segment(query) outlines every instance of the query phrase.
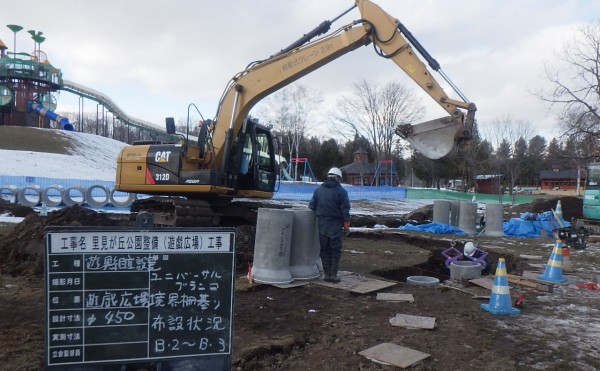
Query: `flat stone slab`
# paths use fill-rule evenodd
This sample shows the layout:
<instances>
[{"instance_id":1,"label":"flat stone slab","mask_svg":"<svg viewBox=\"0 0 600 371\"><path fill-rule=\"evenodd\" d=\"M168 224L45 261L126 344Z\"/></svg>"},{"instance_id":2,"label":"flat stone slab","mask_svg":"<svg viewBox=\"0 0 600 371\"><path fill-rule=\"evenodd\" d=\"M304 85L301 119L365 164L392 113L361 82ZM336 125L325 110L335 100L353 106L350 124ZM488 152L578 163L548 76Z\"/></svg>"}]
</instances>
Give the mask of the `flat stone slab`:
<instances>
[{"instance_id":1,"label":"flat stone slab","mask_svg":"<svg viewBox=\"0 0 600 371\"><path fill-rule=\"evenodd\" d=\"M393 317L389 320L391 325L397 327L402 327L414 329L434 329L435 325L436 317L427 317L404 314L398 313Z\"/></svg>"},{"instance_id":2,"label":"flat stone slab","mask_svg":"<svg viewBox=\"0 0 600 371\"><path fill-rule=\"evenodd\" d=\"M358 275L358 274L350 272L338 272L338 277L342 279L339 283L334 283L323 281L314 281L314 283L323 286L341 289L350 291L354 293L363 294L374 292L398 284L395 282L383 281Z\"/></svg>"},{"instance_id":3,"label":"flat stone slab","mask_svg":"<svg viewBox=\"0 0 600 371\"><path fill-rule=\"evenodd\" d=\"M392 293L377 293L376 299L379 300L386 301L401 302L405 302L414 303L414 297L412 294Z\"/></svg>"},{"instance_id":4,"label":"flat stone slab","mask_svg":"<svg viewBox=\"0 0 600 371\"><path fill-rule=\"evenodd\" d=\"M388 365L392 365L403 368L407 368L416 363L430 357L430 354L425 353L398 345L390 343L383 343L358 353L361 355L376 362Z\"/></svg>"}]
</instances>

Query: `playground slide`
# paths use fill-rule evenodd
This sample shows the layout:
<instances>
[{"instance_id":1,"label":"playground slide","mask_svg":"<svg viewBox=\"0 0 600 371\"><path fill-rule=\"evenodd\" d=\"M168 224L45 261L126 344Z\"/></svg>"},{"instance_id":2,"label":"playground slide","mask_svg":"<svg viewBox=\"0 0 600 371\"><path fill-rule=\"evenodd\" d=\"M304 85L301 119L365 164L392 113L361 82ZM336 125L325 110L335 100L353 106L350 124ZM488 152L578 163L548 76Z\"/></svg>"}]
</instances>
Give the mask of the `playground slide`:
<instances>
[{"instance_id":1,"label":"playground slide","mask_svg":"<svg viewBox=\"0 0 600 371\"><path fill-rule=\"evenodd\" d=\"M94 101L106 107L111 112L121 121L127 125L136 127L156 133L163 134L167 132L160 127L150 122L128 115L108 96L96 90L68 80L63 80L63 85L61 89L80 96ZM198 138L195 136L189 136L185 133L176 132L178 134L187 136L190 141L197 142Z\"/></svg>"},{"instance_id":2,"label":"playground slide","mask_svg":"<svg viewBox=\"0 0 600 371\"><path fill-rule=\"evenodd\" d=\"M282 175L284 179L289 181L293 181L293 179L288 172L287 169L282 167L281 169L282 171Z\"/></svg>"},{"instance_id":3,"label":"playground slide","mask_svg":"<svg viewBox=\"0 0 600 371\"><path fill-rule=\"evenodd\" d=\"M280 170L280 173L284 180L291 181L295 180L292 178L287 170L289 165L288 164L287 160L283 156L276 154L275 157L276 163Z\"/></svg>"},{"instance_id":4,"label":"playground slide","mask_svg":"<svg viewBox=\"0 0 600 371\"><path fill-rule=\"evenodd\" d=\"M127 114L115 103L106 95L100 92L68 80L63 80L63 87L61 89L83 97L87 98L103 105L117 117L126 124L136 127L138 127L155 132L164 133L164 130L157 126L151 123L141 119L133 117Z\"/></svg>"},{"instance_id":5,"label":"playground slide","mask_svg":"<svg viewBox=\"0 0 600 371\"><path fill-rule=\"evenodd\" d=\"M61 129L69 131L74 131L74 128L72 124L70 124L68 119L59 115L52 111L45 109L42 104L37 104L32 101L28 101L28 111L33 111L37 113L41 116L46 117L60 125Z\"/></svg>"}]
</instances>

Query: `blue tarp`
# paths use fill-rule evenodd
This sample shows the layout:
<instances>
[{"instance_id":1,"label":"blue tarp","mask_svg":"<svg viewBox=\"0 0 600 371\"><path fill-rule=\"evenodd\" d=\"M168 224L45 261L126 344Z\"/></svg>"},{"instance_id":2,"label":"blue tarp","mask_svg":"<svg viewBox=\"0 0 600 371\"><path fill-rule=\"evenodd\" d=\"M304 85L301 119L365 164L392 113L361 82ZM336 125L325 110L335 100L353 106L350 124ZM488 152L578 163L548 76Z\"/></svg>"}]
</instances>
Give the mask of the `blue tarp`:
<instances>
[{"instance_id":1,"label":"blue tarp","mask_svg":"<svg viewBox=\"0 0 600 371\"><path fill-rule=\"evenodd\" d=\"M547 235L551 236L553 231L554 230L561 227L551 211L548 211L540 214L532 213L523 213L520 218L513 218L508 221L503 223L503 228L504 234L508 236L525 237L541 237L541 231L545 229ZM561 219L562 225L565 227L571 224Z\"/></svg>"},{"instance_id":2,"label":"blue tarp","mask_svg":"<svg viewBox=\"0 0 600 371\"><path fill-rule=\"evenodd\" d=\"M441 223L437 223L434 222L420 225L415 225L407 224L398 228L398 229L403 230L414 230L432 233L441 234L466 234L465 232L453 226L447 224Z\"/></svg>"}]
</instances>

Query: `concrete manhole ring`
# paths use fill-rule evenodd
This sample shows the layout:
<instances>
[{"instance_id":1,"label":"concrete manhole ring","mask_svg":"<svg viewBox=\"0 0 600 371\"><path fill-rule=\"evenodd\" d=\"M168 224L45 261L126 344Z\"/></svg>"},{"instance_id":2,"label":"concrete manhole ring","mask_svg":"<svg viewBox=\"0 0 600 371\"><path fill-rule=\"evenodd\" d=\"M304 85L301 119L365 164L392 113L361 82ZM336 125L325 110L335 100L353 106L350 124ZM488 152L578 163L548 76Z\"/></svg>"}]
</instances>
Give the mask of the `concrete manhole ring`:
<instances>
[{"instance_id":1,"label":"concrete manhole ring","mask_svg":"<svg viewBox=\"0 0 600 371\"><path fill-rule=\"evenodd\" d=\"M410 276L406 278L407 283L412 284L430 286L434 286L438 284L440 282L438 278L427 276Z\"/></svg>"}]
</instances>

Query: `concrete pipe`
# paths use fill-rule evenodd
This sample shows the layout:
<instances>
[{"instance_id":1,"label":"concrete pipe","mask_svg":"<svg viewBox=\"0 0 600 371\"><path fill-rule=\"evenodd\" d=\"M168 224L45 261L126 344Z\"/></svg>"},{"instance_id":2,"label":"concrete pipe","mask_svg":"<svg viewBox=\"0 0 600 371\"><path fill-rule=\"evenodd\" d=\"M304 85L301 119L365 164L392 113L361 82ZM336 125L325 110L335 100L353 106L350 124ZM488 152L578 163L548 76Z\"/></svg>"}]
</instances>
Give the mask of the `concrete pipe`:
<instances>
[{"instance_id":1,"label":"concrete pipe","mask_svg":"<svg viewBox=\"0 0 600 371\"><path fill-rule=\"evenodd\" d=\"M459 229L470 235L474 235L476 231L477 204L473 202L460 202L459 221Z\"/></svg>"},{"instance_id":2,"label":"concrete pipe","mask_svg":"<svg viewBox=\"0 0 600 371\"><path fill-rule=\"evenodd\" d=\"M290 272L290 253L294 215L291 210L277 209L259 208L258 213L252 272L253 280L260 283L277 284L284 284L291 283L293 279Z\"/></svg>"},{"instance_id":3,"label":"concrete pipe","mask_svg":"<svg viewBox=\"0 0 600 371\"><path fill-rule=\"evenodd\" d=\"M16 203L18 202L18 198L19 188L13 185L5 185L7 186L0 187L0 200L6 201L12 203Z\"/></svg>"},{"instance_id":4,"label":"concrete pipe","mask_svg":"<svg viewBox=\"0 0 600 371\"><path fill-rule=\"evenodd\" d=\"M504 212L503 204L486 204L485 217L485 235L492 237L500 237L504 236L503 228L503 224Z\"/></svg>"},{"instance_id":5,"label":"concrete pipe","mask_svg":"<svg viewBox=\"0 0 600 371\"><path fill-rule=\"evenodd\" d=\"M442 200L434 200L433 213L433 222L444 224L448 225L450 220L450 215L451 205L450 201Z\"/></svg>"},{"instance_id":6,"label":"concrete pipe","mask_svg":"<svg viewBox=\"0 0 600 371\"><path fill-rule=\"evenodd\" d=\"M42 190L40 186L36 185L31 185L22 188L19 190L17 199L19 204L27 206L34 207L41 203L41 192Z\"/></svg>"},{"instance_id":7,"label":"concrete pipe","mask_svg":"<svg viewBox=\"0 0 600 371\"><path fill-rule=\"evenodd\" d=\"M110 203L115 207L129 207L137 198L137 194L133 193L122 192L115 189L110 190Z\"/></svg>"},{"instance_id":8,"label":"concrete pipe","mask_svg":"<svg viewBox=\"0 0 600 371\"><path fill-rule=\"evenodd\" d=\"M474 264L472 261L457 261L450 263L450 275L451 279L460 280L467 280L481 277L483 266L479 263Z\"/></svg>"},{"instance_id":9,"label":"concrete pipe","mask_svg":"<svg viewBox=\"0 0 600 371\"><path fill-rule=\"evenodd\" d=\"M53 207L60 206L63 202L64 187L61 185L52 185L43 189L41 195L42 201L49 207Z\"/></svg>"},{"instance_id":10,"label":"concrete pipe","mask_svg":"<svg viewBox=\"0 0 600 371\"><path fill-rule=\"evenodd\" d=\"M93 185L87 189L85 195L85 202L90 206L96 208L100 208L105 206L109 203L110 199L110 195L111 191L106 187L102 185Z\"/></svg>"},{"instance_id":11,"label":"concrete pipe","mask_svg":"<svg viewBox=\"0 0 600 371\"><path fill-rule=\"evenodd\" d=\"M450 223L449 223L451 226L458 227L459 216L460 212L460 201L451 201L450 214Z\"/></svg>"},{"instance_id":12,"label":"concrete pipe","mask_svg":"<svg viewBox=\"0 0 600 371\"><path fill-rule=\"evenodd\" d=\"M73 186L68 188L64 190L63 195L63 201L65 205L69 207L76 205L80 206L84 204L85 200L86 188L83 186L77 185L79 186Z\"/></svg>"},{"instance_id":13,"label":"concrete pipe","mask_svg":"<svg viewBox=\"0 0 600 371\"><path fill-rule=\"evenodd\" d=\"M406 282L409 284L428 286L435 286L439 284L439 279L434 277L426 276L410 276L406 278Z\"/></svg>"},{"instance_id":14,"label":"concrete pipe","mask_svg":"<svg viewBox=\"0 0 600 371\"><path fill-rule=\"evenodd\" d=\"M320 248L316 215L314 211L309 209L292 209L293 215L293 222L289 269L294 280L308 280L320 278L320 272L317 263L319 256Z\"/></svg>"}]
</instances>

